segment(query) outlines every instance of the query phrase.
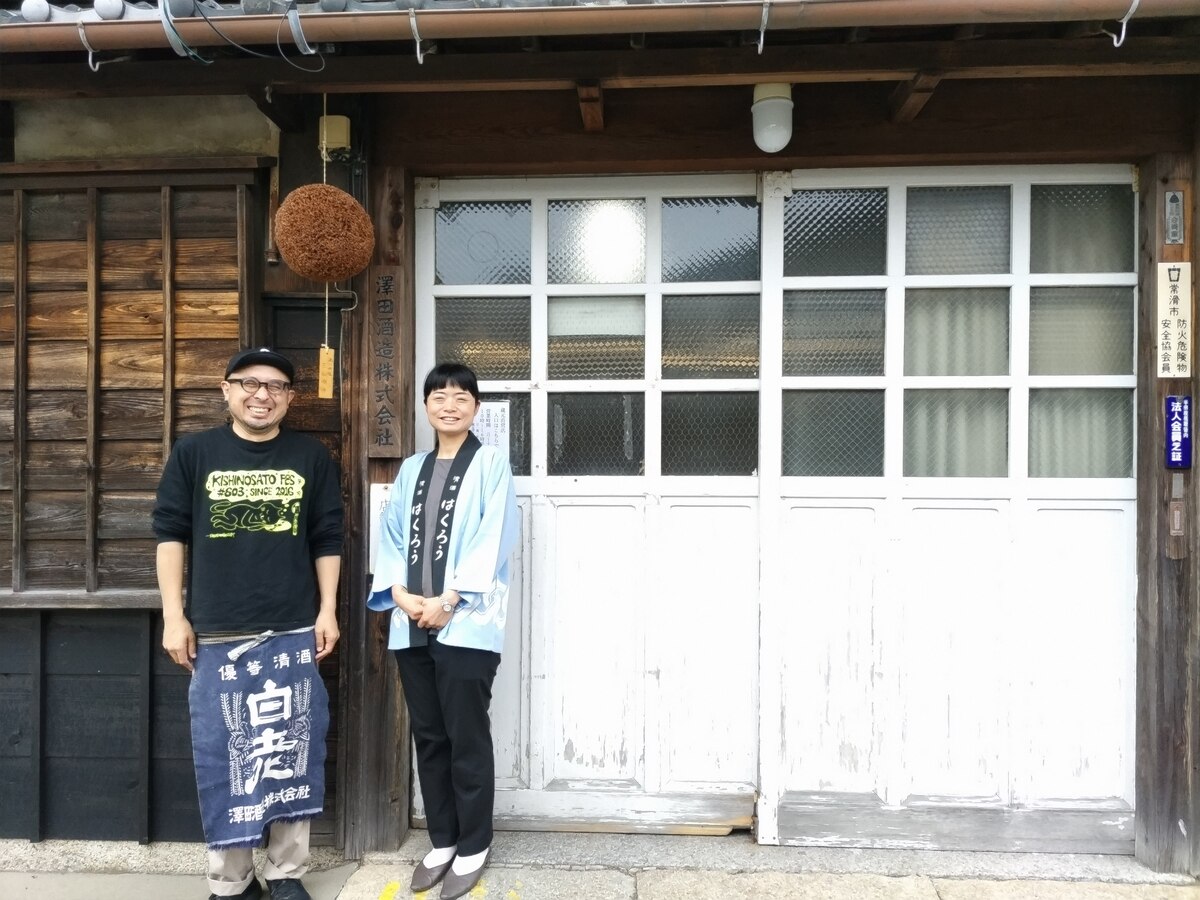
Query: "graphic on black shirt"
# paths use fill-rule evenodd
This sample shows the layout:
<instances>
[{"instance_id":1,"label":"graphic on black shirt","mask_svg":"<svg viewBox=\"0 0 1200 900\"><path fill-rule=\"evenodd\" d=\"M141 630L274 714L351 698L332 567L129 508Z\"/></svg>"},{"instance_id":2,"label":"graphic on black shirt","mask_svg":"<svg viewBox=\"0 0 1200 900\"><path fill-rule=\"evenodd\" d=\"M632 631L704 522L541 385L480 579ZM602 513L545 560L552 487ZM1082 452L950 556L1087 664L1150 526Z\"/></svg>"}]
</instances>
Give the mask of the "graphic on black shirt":
<instances>
[{"instance_id":1,"label":"graphic on black shirt","mask_svg":"<svg viewBox=\"0 0 1200 900\"><path fill-rule=\"evenodd\" d=\"M291 532L293 536L298 534L301 501L306 480L294 470L244 470L211 472L206 482L206 490L210 499L214 501L210 507L210 520L213 531L208 538L233 537L237 531Z\"/></svg>"}]
</instances>

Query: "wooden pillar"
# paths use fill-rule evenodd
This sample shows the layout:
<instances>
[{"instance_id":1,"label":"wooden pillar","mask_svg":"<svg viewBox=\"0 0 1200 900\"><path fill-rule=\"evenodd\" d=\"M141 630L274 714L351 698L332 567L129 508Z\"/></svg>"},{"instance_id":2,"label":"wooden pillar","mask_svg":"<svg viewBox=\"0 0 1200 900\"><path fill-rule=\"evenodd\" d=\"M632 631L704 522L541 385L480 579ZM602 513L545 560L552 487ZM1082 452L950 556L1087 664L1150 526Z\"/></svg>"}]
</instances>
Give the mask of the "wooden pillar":
<instances>
[{"instance_id":1,"label":"wooden pillar","mask_svg":"<svg viewBox=\"0 0 1200 900\"><path fill-rule=\"evenodd\" d=\"M346 583L352 599L342 627L344 654L341 706L345 720L340 753L340 842L347 858L359 858L364 852L397 849L408 832L412 784L409 724L393 657L386 647L388 617L366 610L365 600L369 586L369 485L392 482L402 457L374 455L371 428L374 405L370 390L376 358L375 344L384 339L394 343L396 430L401 454L412 452L413 376L412 183L404 169L383 167L372 170L370 208L376 230L376 248L373 266L394 267L400 274L395 292L394 335L376 334L375 288L369 283L371 268L359 282L359 304L344 318L345 366L343 414L343 464L349 477L347 562Z\"/></svg>"},{"instance_id":2,"label":"wooden pillar","mask_svg":"<svg viewBox=\"0 0 1200 900\"><path fill-rule=\"evenodd\" d=\"M1163 154L1145 161L1140 169L1137 455L1138 563L1136 707L1136 809L1135 852L1139 861L1156 870L1200 875L1200 778L1195 768L1200 760L1200 596L1197 581L1200 546L1200 502L1194 470L1168 470L1165 466L1166 396L1189 395L1196 401L1195 353L1191 378L1159 378L1157 295L1160 263L1191 261L1196 258L1194 157L1183 154ZM1184 243L1167 243L1165 212L1168 192L1184 192ZM1173 498L1182 501L1182 511L1173 518L1168 511ZM1193 340L1198 332L1193 322L1189 330Z\"/></svg>"}]
</instances>

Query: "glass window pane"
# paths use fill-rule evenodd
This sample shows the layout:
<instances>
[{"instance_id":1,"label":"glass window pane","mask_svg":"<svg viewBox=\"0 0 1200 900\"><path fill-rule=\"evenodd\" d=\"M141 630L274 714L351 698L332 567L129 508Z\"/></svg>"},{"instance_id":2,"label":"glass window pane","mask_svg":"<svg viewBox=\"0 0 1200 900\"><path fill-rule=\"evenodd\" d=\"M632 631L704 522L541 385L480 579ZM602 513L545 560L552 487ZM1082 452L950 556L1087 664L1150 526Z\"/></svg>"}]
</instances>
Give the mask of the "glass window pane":
<instances>
[{"instance_id":1,"label":"glass window pane","mask_svg":"<svg viewBox=\"0 0 1200 900\"><path fill-rule=\"evenodd\" d=\"M1133 391L1120 389L1033 389L1030 393L1029 475L1033 477L1133 477L1133 455L1134 423Z\"/></svg>"},{"instance_id":2,"label":"glass window pane","mask_svg":"<svg viewBox=\"0 0 1200 900\"><path fill-rule=\"evenodd\" d=\"M750 392L728 393L681 393L669 392L662 395L662 471L664 475L752 475L757 473L758 429L758 411L757 394Z\"/></svg>"},{"instance_id":3,"label":"glass window pane","mask_svg":"<svg viewBox=\"0 0 1200 900\"><path fill-rule=\"evenodd\" d=\"M1007 288L909 289L906 293L905 344L905 374L929 376L954 375L996 375L1009 373L1009 292Z\"/></svg>"},{"instance_id":4,"label":"glass window pane","mask_svg":"<svg viewBox=\"0 0 1200 900\"><path fill-rule=\"evenodd\" d=\"M1010 188L1006 186L984 187L945 187L909 188L906 235L906 273L911 274L991 274L1006 273L1010 270L1011 216Z\"/></svg>"},{"instance_id":5,"label":"glass window pane","mask_svg":"<svg viewBox=\"0 0 1200 900\"><path fill-rule=\"evenodd\" d=\"M884 458L884 391L785 391L783 395L782 475L793 476L878 477L883 476Z\"/></svg>"},{"instance_id":6,"label":"glass window pane","mask_svg":"<svg viewBox=\"0 0 1200 900\"><path fill-rule=\"evenodd\" d=\"M696 296L663 296L662 374L664 378L756 378L759 371L759 295L730 295Z\"/></svg>"},{"instance_id":7,"label":"glass window pane","mask_svg":"<svg viewBox=\"0 0 1200 900\"><path fill-rule=\"evenodd\" d=\"M525 284L530 282L531 206L526 202L450 202L442 204L437 211L435 231L435 279L437 284Z\"/></svg>"},{"instance_id":8,"label":"glass window pane","mask_svg":"<svg viewBox=\"0 0 1200 900\"><path fill-rule=\"evenodd\" d=\"M550 201L548 209L548 281L553 284L616 283L638 283L644 281L645 265L645 203L641 200L589 200L585 201Z\"/></svg>"},{"instance_id":9,"label":"glass window pane","mask_svg":"<svg viewBox=\"0 0 1200 900\"><path fill-rule=\"evenodd\" d=\"M617 296L613 297L550 297L548 308L548 374L551 379L628 379L645 377L645 325L644 300L640 297Z\"/></svg>"},{"instance_id":10,"label":"glass window pane","mask_svg":"<svg viewBox=\"0 0 1200 900\"><path fill-rule=\"evenodd\" d=\"M644 395L623 393L552 393L548 395L549 445L548 474L553 475L644 475Z\"/></svg>"},{"instance_id":11,"label":"glass window pane","mask_svg":"<svg viewBox=\"0 0 1200 900\"><path fill-rule=\"evenodd\" d=\"M797 191L785 201L784 275L793 276L873 275L886 273L887 191L882 189L824 189Z\"/></svg>"},{"instance_id":12,"label":"glass window pane","mask_svg":"<svg viewBox=\"0 0 1200 900\"><path fill-rule=\"evenodd\" d=\"M482 393L480 401L507 401L509 405L509 458L513 476L529 475L531 471L530 437L531 433L530 422L530 395L526 393L504 393L492 394Z\"/></svg>"},{"instance_id":13,"label":"glass window pane","mask_svg":"<svg viewBox=\"0 0 1200 900\"><path fill-rule=\"evenodd\" d=\"M494 380L525 379L530 378L530 301L529 297L511 298L439 298L436 302L436 328L435 351L438 362L461 362L471 367L480 379Z\"/></svg>"},{"instance_id":14,"label":"glass window pane","mask_svg":"<svg viewBox=\"0 0 1200 900\"><path fill-rule=\"evenodd\" d=\"M1031 289L1030 302L1030 373L1042 375L1077 375L1134 374L1134 325L1135 309L1133 289L1117 287L1055 287Z\"/></svg>"},{"instance_id":15,"label":"glass window pane","mask_svg":"<svg viewBox=\"0 0 1200 900\"><path fill-rule=\"evenodd\" d=\"M705 198L664 198L662 208L662 278L663 282L759 280L760 274L759 231L759 206L753 198Z\"/></svg>"},{"instance_id":16,"label":"glass window pane","mask_svg":"<svg viewBox=\"0 0 1200 900\"><path fill-rule=\"evenodd\" d=\"M1002 477L1007 475L1007 452L1008 396L1006 390L906 390L904 397L904 475L912 477Z\"/></svg>"},{"instance_id":17,"label":"glass window pane","mask_svg":"<svg viewBox=\"0 0 1200 900\"><path fill-rule=\"evenodd\" d=\"M1131 185L1033 185L1031 196L1031 271L1037 273L1129 272L1134 271L1134 193Z\"/></svg>"},{"instance_id":18,"label":"glass window pane","mask_svg":"<svg viewBox=\"0 0 1200 900\"><path fill-rule=\"evenodd\" d=\"M820 290L816 291L787 291L784 296L783 373L789 376L849 375L879 375L884 374L885 292L881 290Z\"/></svg>"}]
</instances>

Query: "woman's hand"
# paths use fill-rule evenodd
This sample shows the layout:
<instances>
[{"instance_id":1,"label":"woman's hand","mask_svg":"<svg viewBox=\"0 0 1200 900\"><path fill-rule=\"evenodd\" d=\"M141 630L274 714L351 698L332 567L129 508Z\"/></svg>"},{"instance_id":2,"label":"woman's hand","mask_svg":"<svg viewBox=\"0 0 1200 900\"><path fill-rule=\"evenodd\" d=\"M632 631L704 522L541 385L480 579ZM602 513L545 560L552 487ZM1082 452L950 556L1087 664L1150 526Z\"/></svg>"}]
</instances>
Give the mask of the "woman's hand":
<instances>
[{"instance_id":1,"label":"woman's hand","mask_svg":"<svg viewBox=\"0 0 1200 900\"><path fill-rule=\"evenodd\" d=\"M418 621L422 616L424 600L421 596L409 593L406 589L399 585L392 585L392 597L397 606L413 621Z\"/></svg>"},{"instance_id":2,"label":"woman's hand","mask_svg":"<svg viewBox=\"0 0 1200 900\"><path fill-rule=\"evenodd\" d=\"M421 617L418 621L418 626L424 628L439 629L445 626L453 616L453 609L460 602L461 598L457 591L449 590L438 596L430 598L425 598ZM451 607L450 611L443 610L443 600L446 600Z\"/></svg>"}]
</instances>

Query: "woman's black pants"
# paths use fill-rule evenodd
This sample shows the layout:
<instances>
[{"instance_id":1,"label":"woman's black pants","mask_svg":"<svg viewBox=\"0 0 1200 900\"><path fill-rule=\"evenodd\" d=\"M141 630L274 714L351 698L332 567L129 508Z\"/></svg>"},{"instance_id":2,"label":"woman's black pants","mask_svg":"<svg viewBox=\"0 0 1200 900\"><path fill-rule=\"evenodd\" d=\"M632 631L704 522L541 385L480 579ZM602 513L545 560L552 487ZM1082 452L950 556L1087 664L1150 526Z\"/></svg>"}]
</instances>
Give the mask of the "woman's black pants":
<instances>
[{"instance_id":1,"label":"woman's black pants","mask_svg":"<svg viewBox=\"0 0 1200 900\"><path fill-rule=\"evenodd\" d=\"M457 846L459 855L474 855L491 846L495 775L489 711L493 684L501 655L490 651L443 645L431 637L429 645L394 651L410 716L429 835L433 847Z\"/></svg>"}]
</instances>

